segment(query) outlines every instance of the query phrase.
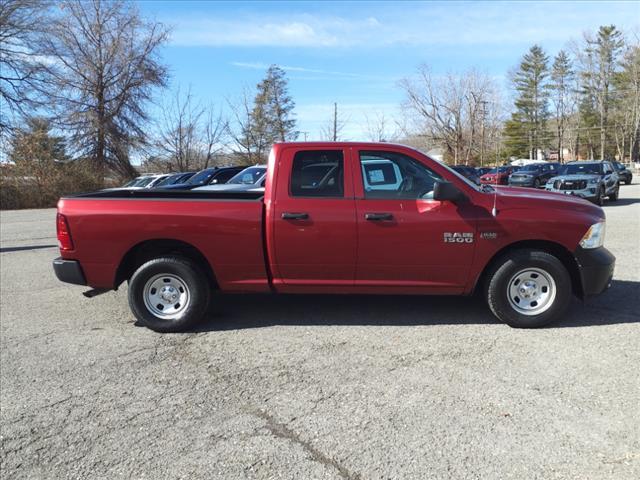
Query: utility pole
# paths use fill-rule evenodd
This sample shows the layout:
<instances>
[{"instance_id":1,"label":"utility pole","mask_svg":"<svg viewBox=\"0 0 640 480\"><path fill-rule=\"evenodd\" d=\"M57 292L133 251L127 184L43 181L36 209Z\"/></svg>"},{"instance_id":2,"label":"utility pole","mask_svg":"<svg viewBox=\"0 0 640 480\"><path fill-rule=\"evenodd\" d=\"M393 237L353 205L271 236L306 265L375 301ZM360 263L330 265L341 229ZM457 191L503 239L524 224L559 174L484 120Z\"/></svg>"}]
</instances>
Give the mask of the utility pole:
<instances>
[{"instance_id":1,"label":"utility pole","mask_svg":"<svg viewBox=\"0 0 640 480\"><path fill-rule=\"evenodd\" d=\"M338 112L337 107L337 103L334 103L334 111L333 130L333 141L336 142L337 140L337 118Z\"/></svg>"},{"instance_id":2,"label":"utility pole","mask_svg":"<svg viewBox=\"0 0 640 480\"><path fill-rule=\"evenodd\" d=\"M304 137L304 141L306 142L307 141L309 132L307 131L304 131L299 133L302 133Z\"/></svg>"}]
</instances>

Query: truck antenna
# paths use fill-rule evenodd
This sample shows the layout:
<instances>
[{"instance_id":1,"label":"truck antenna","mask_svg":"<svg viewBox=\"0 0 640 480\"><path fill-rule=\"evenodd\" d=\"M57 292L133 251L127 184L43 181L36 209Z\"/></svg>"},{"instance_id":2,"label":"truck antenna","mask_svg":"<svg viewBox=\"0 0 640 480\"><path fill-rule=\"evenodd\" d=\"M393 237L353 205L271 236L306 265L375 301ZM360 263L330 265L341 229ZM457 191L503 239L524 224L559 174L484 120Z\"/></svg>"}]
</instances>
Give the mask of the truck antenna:
<instances>
[{"instance_id":1,"label":"truck antenna","mask_svg":"<svg viewBox=\"0 0 640 480\"><path fill-rule=\"evenodd\" d=\"M499 183L499 168L496 162L496 172L495 181L494 192L493 201L492 216L495 217L497 216L497 187Z\"/></svg>"}]
</instances>

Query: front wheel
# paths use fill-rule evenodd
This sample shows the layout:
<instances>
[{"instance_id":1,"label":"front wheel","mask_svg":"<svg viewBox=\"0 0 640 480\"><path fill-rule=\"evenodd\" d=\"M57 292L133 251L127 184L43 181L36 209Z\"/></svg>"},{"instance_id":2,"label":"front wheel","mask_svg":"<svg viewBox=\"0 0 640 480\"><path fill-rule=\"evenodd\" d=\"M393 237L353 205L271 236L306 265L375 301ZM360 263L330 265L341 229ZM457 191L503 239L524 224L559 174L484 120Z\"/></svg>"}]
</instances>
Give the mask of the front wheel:
<instances>
[{"instance_id":1,"label":"front wheel","mask_svg":"<svg viewBox=\"0 0 640 480\"><path fill-rule=\"evenodd\" d=\"M595 201L596 205L600 206L604 206L605 196L605 190L604 186L600 186L598 189Z\"/></svg>"},{"instance_id":2,"label":"front wheel","mask_svg":"<svg viewBox=\"0 0 640 480\"><path fill-rule=\"evenodd\" d=\"M136 270L129 282L128 298L131 310L139 321L150 329L159 332L178 332L183 331L201 320L208 307L210 296L210 286L206 276L197 265L187 258L169 256L154 259L145 263Z\"/></svg>"},{"instance_id":3,"label":"front wheel","mask_svg":"<svg viewBox=\"0 0 640 480\"><path fill-rule=\"evenodd\" d=\"M541 185L540 179L536 178L534 181L534 185L533 183L534 188L539 189Z\"/></svg>"},{"instance_id":4,"label":"front wheel","mask_svg":"<svg viewBox=\"0 0 640 480\"><path fill-rule=\"evenodd\" d=\"M497 318L514 328L534 328L546 325L558 318L568 307L572 295L571 280L568 272L558 258L544 251L524 249L512 252L503 257L489 273L485 288L485 293L488 305Z\"/></svg>"},{"instance_id":5,"label":"front wheel","mask_svg":"<svg viewBox=\"0 0 640 480\"><path fill-rule=\"evenodd\" d=\"M616 187L615 191L610 195L609 194L609 199L612 201L617 201L619 197L619 192L620 186L619 183Z\"/></svg>"}]
</instances>

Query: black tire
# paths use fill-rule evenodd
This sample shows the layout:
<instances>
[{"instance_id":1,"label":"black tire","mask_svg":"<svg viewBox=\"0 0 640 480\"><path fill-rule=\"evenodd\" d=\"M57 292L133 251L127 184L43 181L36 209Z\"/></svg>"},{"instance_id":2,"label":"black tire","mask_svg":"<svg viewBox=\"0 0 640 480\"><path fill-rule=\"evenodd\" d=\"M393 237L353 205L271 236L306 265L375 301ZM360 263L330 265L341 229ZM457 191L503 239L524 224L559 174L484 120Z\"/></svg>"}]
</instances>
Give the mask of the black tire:
<instances>
[{"instance_id":1,"label":"black tire","mask_svg":"<svg viewBox=\"0 0 640 480\"><path fill-rule=\"evenodd\" d=\"M627 178L625 181L626 186L627 185L630 185L632 183L632 179L631 178Z\"/></svg>"},{"instance_id":2,"label":"black tire","mask_svg":"<svg viewBox=\"0 0 640 480\"><path fill-rule=\"evenodd\" d=\"M619 196L619 192L620 186L619 183L616 187L615 192L608 196L609 200L610 200L614 202L618 200Z\"/></svg>"},{"instance_id":3,"label":"black tire","mask_svg":"<svg viewBox=\"0 0 640 480\"><path fill-rule=\"evenodd\" d=\"M534 181L533 187L537 189L539 189L541 184L539 177L538 179L537 177Z\"/></svg>"},{"instance_id":4,"label":"black tire","mask_svg":"<svg viewBox=\"0 0 640 480\"><path fill-rule=\"evenodd\" d=\"M528 249L523 249L508 253L499 260L488 274L485 284L485 297L489 307L496 317L510 326L516 328L535 328L547 325L560 317L566 310L570 303L572 292L572 285L570 276L563 264L558 258L544 251ZM540 305L540 313L536 314L535 309L527 314L521 313L511 304L516 302L510 300L511 284L521 276L521 272L533 271L542 272L552 278L555 285L547 290L549 298L545 305ZM551 288L555 288L555 297L551 293ZM518 283L514 283L514 288L518 288Z\"/></svg>"},{"instance_id":5,"label":"black tire","mask_svg":"<svg viewBox=\"0 0 640 480\"><path fill-rule=\"evenodd\" d=\"M603 206L604 205L605 195L605 191L603 186L599 186L594 202L599 206Z\"/></svg>"},{"instance_id":6,"label":"black tire","mask_svg":"<svg viewBox=\"0 0 640 480\"><path fill-rule=\"evenodd\" d=\"M145 326L157 332L181 332L194 325L202 319L208 307L211 294L211 286L206 276L196 264L190 260L182 257L168 256L150 260L139 267L129 281L128 297L130 308L137 319ZM153 312L155 301L150 300L155 282L166 282L169 289L173 288L171 293L180 296L176 299L182 301L182 294L185 299L182 305L178 303L164 304L163 302L171 302L171 296L166 300L158 297L158 304L156 308L157 314ZM162 318L163 313L159 312L158 308L166 307L175 311L174 315L169 318Z\"/></svg>"}]
</instances>

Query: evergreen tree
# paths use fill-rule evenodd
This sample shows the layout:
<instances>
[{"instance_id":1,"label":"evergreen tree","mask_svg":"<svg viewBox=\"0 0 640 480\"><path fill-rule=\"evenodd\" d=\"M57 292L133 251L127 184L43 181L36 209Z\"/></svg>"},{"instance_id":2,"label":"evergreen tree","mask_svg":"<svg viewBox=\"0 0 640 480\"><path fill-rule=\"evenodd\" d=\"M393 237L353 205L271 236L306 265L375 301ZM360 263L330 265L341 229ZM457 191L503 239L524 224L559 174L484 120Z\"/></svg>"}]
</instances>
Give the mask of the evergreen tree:
<instances>
[{"instance_id":1,"label":"evergreen tree","mask_svg":"<svg viewBox=\"0 0 640 480\"><path fill-rule=\"evenodd\" d=\"M551 93L551 96L555 109L557 128L557 137L558 159L563 161L563 142L567 119L570 112L569 100L571 97L571 86L574 75L570 58L565 51L561 50L556 56L553 63L550 76L550 81L547 86Z\"/></svg>"},{"instance_id":2,"label":"evergreen tree","mask_svg":"<svg viewBox=\"0 0 640 480\"><path fill-rule=\"evenodd\" d=\"M619 55L624 44L621 32L613 25L600 27L595 37L586 36L586 44L584 53L582 77L583 83L583 94L592 100L592 106L597 111L598 119L598 126L600 133L600 158L605 159L607 147L607 130L609 126L609 111L612 94L612 82L617 70Z\"/></svg>"},{"instance_id":3,"label":"evergreen tree","mask_svg":"<svg viewBox=\"0 0 640 480\"><path fill-rule=\"evenodd\" d=\"M26 189L34 187L35 193L41 202L50 203L55 201L55 187L62 174L60 164L68 159L66 152L66 146L62 137L50 135L50 125L48 121L42 118L32 118L27 119L27 128L19 129L12 138L8 157L15 165L16 177L24 180L28 179L28 183L20 187Z\"/></svg>"},{"instance_id":4,"label":"evergreen tree","mask_svg":"<svg viewBox=\"0 0 640 480\"><path fill-rule=\"evenodd\" d=\"M296 121L292 114L295 104L288 91L288 81L283 70L276 65L271 65L267 71L265 78L257 85L257 91L252 112L253 126L257 133L256 137L263 139L268 146L277 141L283 142L296 139L299 133L295 131Z\"/></svg>"},{"instance_id":5,"label":"evergreen tree","mask_svg":"<svg viewBox=\"0 0 640 480\"><path fill-rule=\"evenodd\" d=\"M548 76L548 57L540 46L534 45L523 57L517 71L513 74L512 81L517 97L514 103L516 109L511 118L512 126L504 131L507 136L507 143L513 145L520 145L526 142L529 158L535 158L537 150L546 146L546 123L549 116L548 107L548 91L545 87L545 80ZM524 138L513 138L516 133L519 137L524 134ZM525 152L519 151L520 155Z\"/></svg>"}]
</instances>

